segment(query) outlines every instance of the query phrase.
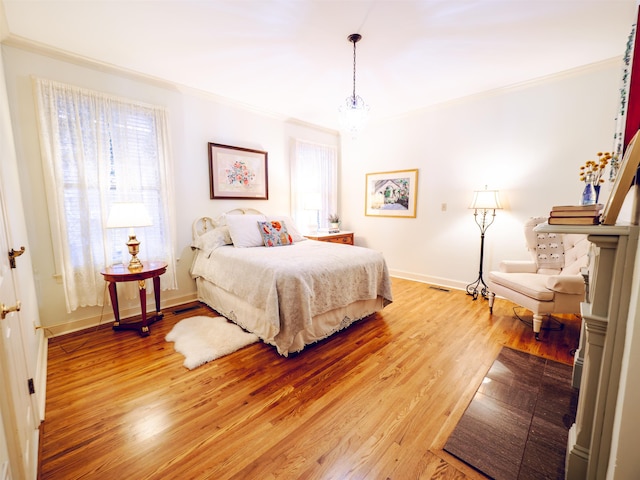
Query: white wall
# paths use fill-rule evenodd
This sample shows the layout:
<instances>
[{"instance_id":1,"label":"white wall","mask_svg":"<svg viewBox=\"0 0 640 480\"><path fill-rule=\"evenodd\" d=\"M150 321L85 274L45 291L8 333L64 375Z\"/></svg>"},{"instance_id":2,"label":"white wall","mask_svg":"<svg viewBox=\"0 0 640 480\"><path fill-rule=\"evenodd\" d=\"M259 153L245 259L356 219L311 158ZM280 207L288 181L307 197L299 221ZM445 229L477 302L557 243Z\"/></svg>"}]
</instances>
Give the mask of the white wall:
<instances>
[{"instance_id":1,"label":"white wall","mask_svg":"<svg viewBox=\"0 0 640 480\"><path fill-rule=\"evenodd\" d=\"M477 277L479 258L479 231L468 208L473 190L487 187L500 189L505 207L486 233L485 272L495 267L502 258L526 258L520 225L531 215L546 215L553 204L578 202L581 188L577 173L580 165L600 151L612 148L622 62L615 60L512 88L464 99L372 125L356 140L345 137L342 142L340 188L340 211L345 229L355 230L356 243L383 251L393 274L462 289ZM194 287L189 275L191 223L198 215L216 215L239 203L209 199L207 145L209 141L269 151L269 201L241 201L241 205L276 212L288 212L290 204L289 173L289 143L292 135L328 143L339 142L333 133L241 108L222 100L101 68L92 68L18 48L4 46L5 68L19 159L26 207L34 216L29 223L43 325L50 326L76 321L78 327L100 315L99 309L84 309L66 314L61 286L55 279L30 76L45 77L168 107L170 114L178 221L179 290L162 294L167 304L193 297ZM419 168L417 219L364 216L365 173Z\"/></svg>"},{"instance_id":2,"label":"white wall","mask_svg":"<svg viewBox=\"0 0 640 480\"><path fill-rule=\"evenodd\" d=\"M358 139L345 138L342 143L341 181L343 227L354 230L356 243L383 251L392 272L397 275L452 287L463 288L477 277L479 266L480 232L468 207L474 190L485 188L500 190L505 210L498 211L494 224L486 231L484 272L496 268L501 259L527 259L521 225L530 216L547 216L552 204L578 204L583 185L578 180L579 166L589 159L595 159L597 151L612 150L621 75L621 60L614 60L511 88L468 98L369 126ZM419 169L417 215L415 219L364 216L365 173Z\"/></svg>"},{"instance_id":3,"label":"white wall","mask_svg":"<svg viewBox=\"0 0 640 480\"><path fill-rule=\"evenodd\" d=\"M59 55L49 56L29 50L4 45L2 49L5 62L4 67L18 157L26 211L30 213L27 220L42 323L53 334L94 325L103 316L102 322L113 319L110 305L105 306L104 315L99 307L82 308L67 315L61 283L56 278L46 201L31 77L38 76L165 107L169 110L174 165L177 221L178 290L162 292L162 302L164 306L195 299L195 284L188 274L193 256L190 247L192 222L201 215L216 216L238 206L255 208L268 213L290 213L289 158L291 138L295 137L335 145L340 141L337 134L270 115L235 106L218 98L99 66L91 67L85 63L66 60ZM208 159L207 142L213 142L268 151L269 200L209 200ZM139 311L137 299L124 302L120 298L125 315Z\"/></svg>"}]
</instances>

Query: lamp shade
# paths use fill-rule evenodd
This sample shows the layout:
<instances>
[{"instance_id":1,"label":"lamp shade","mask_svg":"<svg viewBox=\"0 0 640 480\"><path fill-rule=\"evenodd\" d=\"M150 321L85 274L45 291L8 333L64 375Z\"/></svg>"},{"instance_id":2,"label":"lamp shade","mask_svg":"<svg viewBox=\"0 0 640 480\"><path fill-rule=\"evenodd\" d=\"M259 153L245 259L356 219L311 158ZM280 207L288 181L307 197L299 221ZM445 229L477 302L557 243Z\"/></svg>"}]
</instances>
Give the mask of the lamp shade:
<instances>
[{"instance_id":1,"label":"lamp shade","mask_svg":"<svg viewBox=\"0 0 640 480\"><path fill-rule=\"evenodd\" d=\"M480 209L489 210L502 209L500 202L498 190L488 190L484 190L474 191L474 197L469 209Z\"/></svg>"},{"instance_id":2,"label":"lamp shade","mask_svg":"<svg viewBox=\"0 0 640 480\"><path fill-rule=\"evenodd\" d=\"M107 228L120 228L141 227L153 225L152 224L151 218L144 204L140 203L126 202L118 202L112 204L107 222Z\"/></svg>"}]
</instances>

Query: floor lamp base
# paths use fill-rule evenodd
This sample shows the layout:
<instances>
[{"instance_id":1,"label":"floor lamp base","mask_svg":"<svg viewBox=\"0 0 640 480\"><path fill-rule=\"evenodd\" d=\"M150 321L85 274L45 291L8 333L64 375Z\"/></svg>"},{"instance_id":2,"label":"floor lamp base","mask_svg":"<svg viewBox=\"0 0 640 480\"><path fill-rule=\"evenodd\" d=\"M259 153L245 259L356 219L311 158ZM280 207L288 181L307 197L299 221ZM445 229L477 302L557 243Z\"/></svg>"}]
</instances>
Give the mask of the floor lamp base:
<instances>
[{"instance_id":1,"label":"floor lamp base","mask_svg":"<svg viewBox=\"0 0 640 480\"><path fill-rule=\"evenodd\" d=\"M493 222L493 218L495 218L495 208L493 211L493 215L488 223L486 220L487 210L483 209L480 215L481 219L478 221L478 211L475 209L474 216L475 220L480 229L480 248L479 271L478 278L466 287L467 294L473 297L475 301L480 294L484 299L488 299L490 292L486 284L483 279L483 267L484 251L485 231Z\"/></svg>"},{"instance_id":2,"label":"floor lamp base","mask_svg":"<svg viewBox=\"0 0 640 480\"><path fill-rule=\"evenodd\" d=\"M487 286L480 275L477 280L471 284L467 285L466 289L467 295L473 296L473 300L475 300L480 296L487 300L490 292ZM482 285L482 288L479 287Z\"/></svg>"}]
</instances>

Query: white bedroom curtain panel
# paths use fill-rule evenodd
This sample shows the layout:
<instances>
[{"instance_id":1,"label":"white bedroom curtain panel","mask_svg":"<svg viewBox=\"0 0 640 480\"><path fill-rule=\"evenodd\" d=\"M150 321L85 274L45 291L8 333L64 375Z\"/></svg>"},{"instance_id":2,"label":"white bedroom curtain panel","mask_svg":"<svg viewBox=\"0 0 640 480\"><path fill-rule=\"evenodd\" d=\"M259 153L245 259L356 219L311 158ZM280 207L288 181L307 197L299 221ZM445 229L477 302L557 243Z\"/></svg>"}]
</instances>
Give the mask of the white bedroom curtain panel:
<instances>
[{"instance_id":1,"label":"white bedroom curtain panel","mask_svg":"<svg viewBox=\"0 0 640 480\"><path fill-rule=\"evenodd\" d=\"M68 312L87 306L103 305L105 281L99 271L112 263L128 262L127 229L105 229L110 207L115 202L143 202L150 214L153 226L135 229L141 244L140 259L166 261L169 266L161 281L161 289L176 289L174 244L176 236L170 151L167 115L165 108L146 105L88 90L43 79L35 79L43 167L57 273L61 275Z\"/></svg>"},{"instance_id":2,"label":"white bedroom curtain panel","mask_svg":"<svg viewBox=\"0 0 640 480\"><path fill-rule=\"evenodd\" d=\"M320 228L326 228L328 224L327 216L337 212L337 150L335 146L321 144L295 139L293 143L293 152L291 166L292 215L297 225L304 230L309 231L315 230L318 223Z\"/></svg>"}]
</instances>

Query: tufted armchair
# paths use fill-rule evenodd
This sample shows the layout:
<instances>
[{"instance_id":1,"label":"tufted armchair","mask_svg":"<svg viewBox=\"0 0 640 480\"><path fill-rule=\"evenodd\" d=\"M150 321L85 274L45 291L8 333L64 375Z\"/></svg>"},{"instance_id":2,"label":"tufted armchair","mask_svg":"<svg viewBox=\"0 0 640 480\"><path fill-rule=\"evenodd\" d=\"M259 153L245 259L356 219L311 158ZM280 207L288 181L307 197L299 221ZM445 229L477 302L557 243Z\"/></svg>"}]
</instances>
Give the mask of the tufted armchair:
<instances>
[{"instance_id":1,"label":"tufted armchair","mask_svg":"<svg viewBox=\"0 0 640 480\"><path fill-rule=\"evenodd\" d=\"M490 313L492 313L495 295L501 296L533 312L533 330L538 341L543 315L556 313L561 314L580 313L580 303L585 299L585 287L584 278L581 274L581 269L587 266L590 243L585 235L544 233L535 232L534 227L546 221L547 217L533 217L525 223L524 230L527 248L532 257L532 261L502 261L498 271L491 271L488 276L489 300Z\"/></svg>"}]
</instances>

